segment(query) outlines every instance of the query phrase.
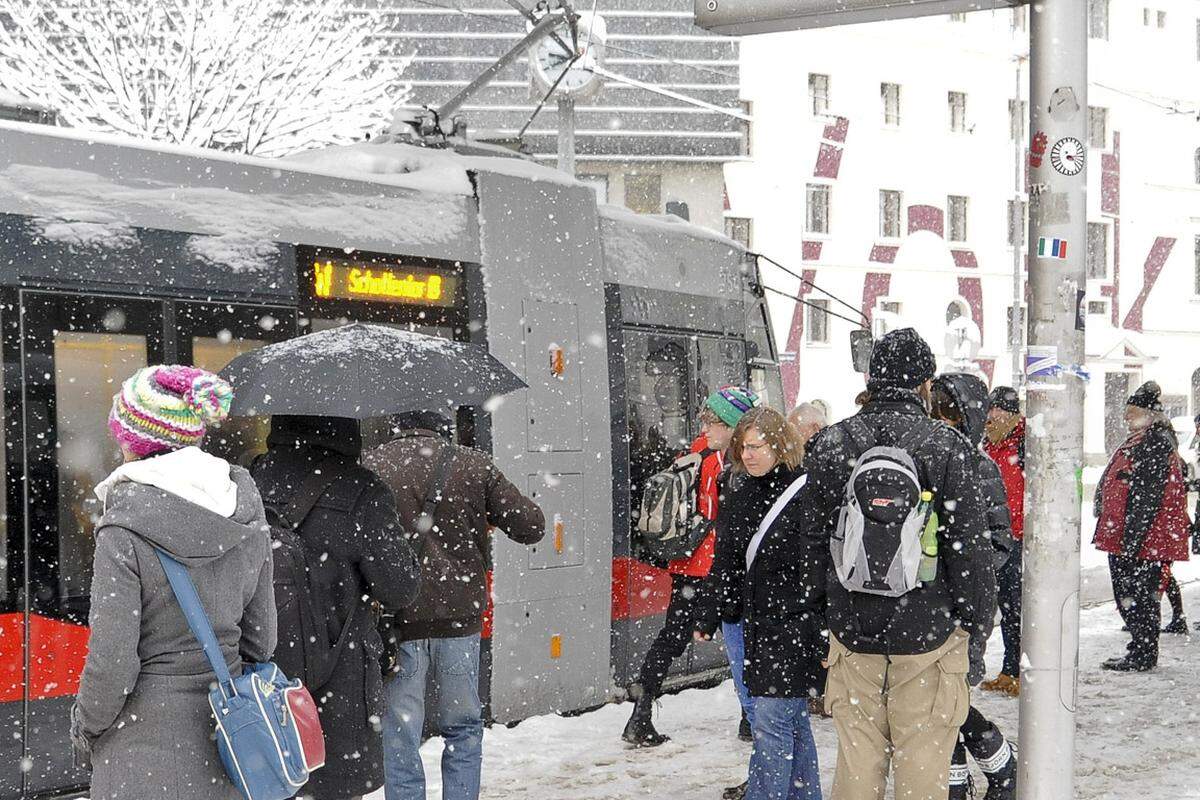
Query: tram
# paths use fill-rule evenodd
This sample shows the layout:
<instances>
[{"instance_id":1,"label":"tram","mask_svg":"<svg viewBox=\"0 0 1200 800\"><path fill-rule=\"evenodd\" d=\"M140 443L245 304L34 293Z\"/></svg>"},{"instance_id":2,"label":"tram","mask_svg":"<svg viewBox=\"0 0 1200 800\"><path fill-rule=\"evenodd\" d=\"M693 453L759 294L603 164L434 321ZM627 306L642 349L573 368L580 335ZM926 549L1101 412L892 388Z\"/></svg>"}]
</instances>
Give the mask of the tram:
<instances>
[{"instance_id":1,"label":"tram","mask_svg":"<svg viewBox=\"0 0 1200 800\"><path fill-rule=\"evenodd\" d=\"M697 406L711 388L748 381L775 404L782 399L777 354L754 263L737 243L671 218L643 217L598 204L594 191L558 173L515 158L470 156L394 143L353 145L285 160L263 160L0 121L0 327L2 331L5 482L0 511L0 799L66 796L85 790L86 776L71 765L67 718L86 653L93 524L102 509L90 491L120 460L104 423L120 380L148 362L191 363L214 371L249 349L356 319L394 325L484 344L530 387L493 404L458 410L459 440L492 452L501 468L544 507L550 529L542 544L528 549L496 536L481 682L490 720L509 724L536 714L582 711L622 697L661 622L669 594L667 575L638 559L630 535L635 487L698 434ZM243 462L263 447L266 420L240 418L210 435L209 448ZM705 642L677 662L676 682L712 680L725 666L719 645Z\"/></svg>"}]
</instances>

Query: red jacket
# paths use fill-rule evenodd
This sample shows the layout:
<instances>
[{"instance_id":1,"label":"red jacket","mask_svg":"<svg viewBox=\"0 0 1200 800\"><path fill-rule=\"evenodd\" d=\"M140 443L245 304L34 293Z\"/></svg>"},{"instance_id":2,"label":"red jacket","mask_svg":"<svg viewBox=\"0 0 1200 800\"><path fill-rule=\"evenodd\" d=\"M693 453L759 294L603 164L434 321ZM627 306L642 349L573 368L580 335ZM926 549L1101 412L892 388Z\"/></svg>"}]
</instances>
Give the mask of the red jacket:
<instances>
[{"instance_id":1,"label":"red jacket","mask_svg":"<svg viewBox=\"0 0 1200 800\"><path fill-rule=\"evenodd\" d=\"M1013 538L1020 541L1023 536L1025 478L1024 472L1026 423L1023 417L1006 438L995 444L985 441L985 452L998 465L1008 498Z\"/></svg>"},{"instance_id":2,"label":"red jacket","mask_svg":"<svg viewBox=\"0 0 1200 800\"><path fill-rule=\"evenodd\" d=\"M721 452L712 451L703 459L699 476L700 484L698 490L699 511L707 520L715 520L717 513L719 489L717 479L724 467L724 456ZM668 572L677 575L696 577L707 577L712 567L715 547L715 530L713 528L688 558L671 561L668 565ZM692 445L691 453L700 453L707 450L707 439L701 435Z\"/></svg>"},{"instance_id":3,"label":"red jacket","mask_svg":"<svg viewBox=\"0 0 1200 800\"><path fill-rule=\"evenodd\" d=\"M1168 425L1157 424L1129 436L1113 456L1105 470L1097 490L1097 506L1099 517L1093 542L1097 549L1113 554L1134 551L1140 560L1161 562L1184 561L1189 558L1189 535L1190 521L1187 511L1187 489L1183 471L1183 463L1176 450L1175 439Z\"/></svg>"}]
</instances>

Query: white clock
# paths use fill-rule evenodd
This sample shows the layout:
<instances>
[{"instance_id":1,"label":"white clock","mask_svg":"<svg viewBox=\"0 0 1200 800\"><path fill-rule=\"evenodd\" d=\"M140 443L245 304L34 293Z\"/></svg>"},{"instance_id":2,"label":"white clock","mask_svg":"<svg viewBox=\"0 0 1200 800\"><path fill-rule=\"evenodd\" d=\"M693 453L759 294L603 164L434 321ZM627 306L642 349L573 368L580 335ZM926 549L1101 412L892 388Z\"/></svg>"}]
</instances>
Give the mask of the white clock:
<instances>
[{"instance_id":1,"label":"white clock","mask_svg":"<svg viewBox=\"0 0 1200 800\"><path fill-rule=\"evenodd\" d=\"M1080 140L1072 137L1065 137L1057 141L1052 147L1050 153L1051 164L1056 171L1067 176L1074 176L1081 172L1085 165L1086 149Z\"/></svg>"},{"instance_id":2,"label":"white clock","mask_svg":"<svg viewBox=\"0 0 1200 800\"><path fill-rule=\"evenodd\" d=\"M571 64L572 54L568 49L573 45L569 28L561 27L556 29L557 39L550 35L543 36L528 52L529 60L534 80L545 92L558 81L555 93L576 99L593 93L600 87L600 78L592 70L602 65L606 28L604 21L600 16L582 13L577 23L577 46L581 56Z\"/></svg>"}]
</instances>

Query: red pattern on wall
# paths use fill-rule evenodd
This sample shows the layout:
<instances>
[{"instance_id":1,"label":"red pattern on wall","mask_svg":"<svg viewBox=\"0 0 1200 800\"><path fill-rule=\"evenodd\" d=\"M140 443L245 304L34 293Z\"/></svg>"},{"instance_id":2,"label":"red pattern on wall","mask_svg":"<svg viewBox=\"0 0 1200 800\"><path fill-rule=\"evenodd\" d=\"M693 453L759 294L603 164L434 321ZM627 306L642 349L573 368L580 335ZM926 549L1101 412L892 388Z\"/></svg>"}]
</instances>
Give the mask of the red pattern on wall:
<instances>
[{"instance_id":1,"label":"red pattern on wall","mask_svg":"<svg viewBox=\"0 0 1200 800\"><path fill-rule=\"evenodd\" d=\"M900 248L898 246L880 245L874 245L870 253L869 258L870 262L893 264Z\"/></svg>"},{"instance_id":2,"label":"red pattern on wall","mask_svg":"<svg viewBox=\"0 0 1200 800\"><path fill-rule=\"evenodd\" d=\"M879 297L886 296L890 290L891 274L878 272L866 272L864 279L862 306L862 313L873 323L873 313L875 309L876 302Z\"/></svg>"},{"instance_id":3,"label":"red pattern on wall","mask_svg":"<svg viewBox=\"0 0 1200 800\"><path fill-rule=\"evenodd\" d=\"M834 179L838 177L843 148L826 142L821 142L814 170L814 177Z\"/></svg>"},{"instance_id":4,"label":"red pattern on wall","mask_svg":"<svg viewBox=\"0 0 1200 800\"><path fill-rule=\"evenodd\" d=\"M823 133L822 138L835 142L844 143L848 133L849 119L844 117L837 117L833 122L825 127Z\"/></svg>"},{"instance_id":5,"label":"red pattern on wall","mask_svg":"<svg viewBox=\"0 0 1200 800\"><path fill-rule=\"evenodd\" d=\"M965 299L970 307L972 318L979 328L981 337L984 331L984 313L981 280L976 277L958 277L958 294Z\"/></svg>"},{"instance_id":6,"label":"red pattern on wall","mask_svg":"<svg viewBox=\"0 0 1200 800\"><path fill-rule=\"evenodd\" d=\"M781 371L785 401L791 405L799 394L800 376L799 353L803 343L805 320L805 305L796 302L786 345L786 352L792 354L792 359L781 364ZM816 270L808 269L801 272L804 279L799 288L798 296L803 297L811 292L811 283L815 281Z\"/></svg>"},{"instance_id":7,"label":"red pattern on wall","mask_svg":"<svg viewBox=\"0 0 1200 800\"><path fill-rule=\"evenodd\" d=\"M939 208L928 205L913 205L908 208L908 233L913 233L924 230L934 232L940 237L944 237L944 212Z\"/></svg>"},{"instance_id":8,"label":"red pattern on wall","mask_svg":"<svg viewBox=\"0 0 1200 800\"><path fill-rule=\"evenodd\" d=\"M1144 306L1176 242L1176 238L1168 237L1157 237L1145 261L1143 286L1134 302L1131 306L1122 327L1139 332L1143 331L1143 320Z\"/></svg>"},{"instance_id":9,"label":"red pattern on wall","mask_svg":"<svg viewBox=\"0 0 1200 800\"><path fill-rule=\"evenodd\" d=\"M967 250L952 250L951 253L955 266L961 268L969 268L973 269L978 268L978 264L977 259L973 251Z\"/></svg>"},{"instance_id":10,"label":"red pattern on wall","mask_svg":"<svg viewBox=\"0 0 1200 800\"><path fill-rule=\"evenodd\" d=\"M820 241L803 241L802 246L802 260L808 261L817 260L821 257L822 247L823 243Z\"/></svg>"}]
</instances>

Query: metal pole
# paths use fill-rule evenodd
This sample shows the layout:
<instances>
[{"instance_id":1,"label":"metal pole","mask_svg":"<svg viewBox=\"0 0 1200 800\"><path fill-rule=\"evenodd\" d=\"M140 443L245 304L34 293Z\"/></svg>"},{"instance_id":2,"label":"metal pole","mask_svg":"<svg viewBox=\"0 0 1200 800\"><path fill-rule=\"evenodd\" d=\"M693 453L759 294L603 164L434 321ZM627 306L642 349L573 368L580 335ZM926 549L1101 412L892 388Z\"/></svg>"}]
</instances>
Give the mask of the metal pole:
<instances>
[{"instance_id":1,"label":"metal pole","mask_svg":"<svg viewBox=\"0 0 1200 800\"><path fill-rule=\"evenodd\" d=\"M575 126L575 104L573 99L565 96L560 96L558 100L558 169L572 176L576 175Z\"/></svg>"},{"instance_id":2,"label":"metal pole","mask_svg":"<svg viewBox=\"0 0 1200 800\"><path fill-rule=\"evenodd\" d=\"M1071 368L1084 365L1084 332L1078 316L1079 292L1085 288L1086 214L1087 102L1087 0L1044 0L1031 6L1030 112L1031 195L1030 252L1030 361L1040 357L1053 368L1027 374L1028 410L1026 521L1024 544L1022 650L1019 738L1020 743L1019 796L1024 800L1060 800L1073 797L1076 689L1079 645L1079 604L1084 382Z\"/></svg>"},{"instance_id":3,"label":"metal pole","mask_svg":"<svg viewBox=\"0 0 1200 800\"><path fill-rule=\"evenodd\" d=\"M1022 364L1022 310L1024 303L1024 291L1021 241L1028 233L1022 214L1023 166L1025 159L1025 148L1024 137L1017 135L1014 144L1014 198L1010 231L1014 231L1013 262L1013 288L1012 317L1009 333L1012 367L1012 386L1019 390L1023 384L1024 372ZM1018 117L1020 120L1021 82L1023 57L1016 57L1014 100Z\"/></svg>"}]
</instances>

